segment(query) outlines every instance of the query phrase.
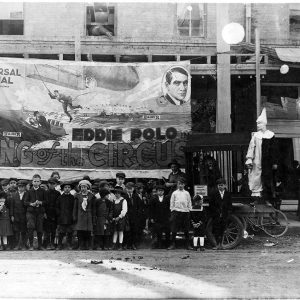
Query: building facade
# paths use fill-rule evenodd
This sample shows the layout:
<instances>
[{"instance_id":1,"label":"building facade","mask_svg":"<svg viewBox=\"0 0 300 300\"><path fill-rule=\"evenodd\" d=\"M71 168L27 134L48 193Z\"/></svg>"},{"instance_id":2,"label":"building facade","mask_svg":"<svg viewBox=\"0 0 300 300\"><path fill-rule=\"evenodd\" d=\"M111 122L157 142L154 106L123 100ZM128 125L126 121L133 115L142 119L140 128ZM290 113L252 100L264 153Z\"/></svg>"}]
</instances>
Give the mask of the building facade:
<instances>
[{"instance_id":1,"label":"building facade","mask_svg":"<svg viewBox=\"0 0 300 300\"><path fill-rule=\"evenodd\" d=\"M29 3L1 3L0 24L0 56L5 57L14 57L115 62L149 62L190 60L192 79L192 132L252 132L255 128L257 97L257 81L255 77L259 73L260 95L260 104L267 107L270 127L281 140L281 147L288 150L289 155L285 163L288 169L294 159L300 160L300 104L299 100L300 82L299 69L300 5L284 3L237 3L231 4L211 3L117 3L27 2ZM245 30L245 37L240 44L230 46L224 42L221 35L224 25L233 22L241 24ZM255 50L256 34L259 30L260 53ZM289 72L282 74L279 70L283 64L289 65ZM255 51L259 58L259 65L255 60Z\"/></svg>"}]
</instances>

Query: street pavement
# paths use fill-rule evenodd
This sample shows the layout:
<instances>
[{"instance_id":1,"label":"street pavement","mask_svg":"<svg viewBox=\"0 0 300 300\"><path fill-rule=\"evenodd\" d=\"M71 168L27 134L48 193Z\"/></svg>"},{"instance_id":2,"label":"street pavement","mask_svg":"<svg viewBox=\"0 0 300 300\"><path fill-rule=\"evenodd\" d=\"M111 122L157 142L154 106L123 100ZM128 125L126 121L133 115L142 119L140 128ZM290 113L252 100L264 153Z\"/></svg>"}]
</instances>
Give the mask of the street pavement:
<instances>
[{"instance_id":1,"label":"street pavement","mask_svg":"<svg viewBox=\"0 0 300 300\"><path fill-rule=\"evenodd\" d=\"M198 252L179 249L173 251L142 249L134 251L0 251L0 298L51 298L181 298L262 298L298 298L300 294L299 276L300 272L300 242L298 233L275 239L271 239L265 236L256 236L244 240L236 249L224 251L216 251L208 249L204 252Z\"/></svg>"}]
</instances>

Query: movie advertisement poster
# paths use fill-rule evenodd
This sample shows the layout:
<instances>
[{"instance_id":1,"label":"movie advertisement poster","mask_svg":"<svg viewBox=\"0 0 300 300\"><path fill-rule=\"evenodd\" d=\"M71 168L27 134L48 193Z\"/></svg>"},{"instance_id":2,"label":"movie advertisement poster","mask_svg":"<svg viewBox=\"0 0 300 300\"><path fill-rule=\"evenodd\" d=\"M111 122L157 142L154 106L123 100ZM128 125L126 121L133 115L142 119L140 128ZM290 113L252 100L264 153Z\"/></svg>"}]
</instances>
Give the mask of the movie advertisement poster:
<instances>
[{"instance_id":1,"label":"movie advertisement poster","mask_svg":"<svg viewBox=\"0 0 300 300\"><path fill-rule=\"evenodd\" d=\"M128 177L144 178L149 177L160 177L167 174L169 162L174 158L184 165L184 150L186 137L191 128L191 107L190 103L191 81L189 62L147 63L126 64L121 63L74 62L28 59L1 59L0 72L0 95L1 99L0 122L0 166L3 178L8 174L18 177L31 177L34 169L41 174L46 170L57 170L70 179L82 177L82 173L101 178L112 178L117 171L125 171Z\"/></svg>"}]
</instances>

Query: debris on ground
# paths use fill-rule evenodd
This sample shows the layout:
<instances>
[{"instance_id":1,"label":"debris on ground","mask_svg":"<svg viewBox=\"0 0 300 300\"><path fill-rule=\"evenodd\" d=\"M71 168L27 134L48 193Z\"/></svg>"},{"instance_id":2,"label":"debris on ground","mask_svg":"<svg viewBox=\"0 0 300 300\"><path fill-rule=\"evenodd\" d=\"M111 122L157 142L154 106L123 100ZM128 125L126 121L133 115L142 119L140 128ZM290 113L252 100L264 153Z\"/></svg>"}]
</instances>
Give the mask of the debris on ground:
<instances>
[{"instance_id":1,"label":"debris on ground","mask_svg":"<svg viewBox=\"0 0 300 300\"><path fill-rule=\"evenodd\" d=\"M130 260L130 258L129 257L125 257L124 260Z\"/></svg>"},{"instance_id":2,"label":"debris on ground","mask_svg":"<svg viewBox=\"0 0 300 300\"><path fill-rule=\"evenodd\" d=\"M138 256L138 259L143 259L143 256Z\"/></svg>"},{"instance_id":3,"label":"debris on ground","mask_svg":"<svg viewBox=\"0 0 300 300\"><path fill-rule=\"evenodd\" d=\"M270 247L274 246L278 244L278 242L271 242L267 240L265 244L264 242L264 246L269 247Z\"/></svg>"},{"instance_id":4,"label":"debris on ground","mask_svg":"<svg viewBox=\"0 0 300 300\"><path fill-rule=\"evenodd\" d=\"M191 256L187 255L180 258L185 259L186 259L190 257Z\"/></svg>"},{"instance_id":5,"label":"debris on ground","mask_svg":"<svg viewBox=\"0 0 300 300\"><path fill-rule=\"evenodd\" d=\"M291 259L287 261L289 263L294 261L294 259Z\"/></svg>"},{"instance_id":6,"label":"debris on ground","mask_svg":"<svg viewBox=\"0 0 300 300\"><path fill-rule=\"evenodd\" d=\"M116 260L122 260L122 258L116 258Z\"/></svg>"},{"instance_id":7,"label":"debris on ground","mask_svg":"<svg viewBox=\"0 0 300 300\"><path fill-rule=\"evenodd\" d=\"M91 260L91 264L103 264L103 261L101 260Z\"/></svg>"},{"instance_id":8,"label":"debris on ground","mask_svg":"<svg viewBox=\"0 0 300 300\"><path fill-rule=\"evenodd\" d=\"M111 270L117 270L117 268L115 267L111 267Z\"/></svg>"}]
</instances>

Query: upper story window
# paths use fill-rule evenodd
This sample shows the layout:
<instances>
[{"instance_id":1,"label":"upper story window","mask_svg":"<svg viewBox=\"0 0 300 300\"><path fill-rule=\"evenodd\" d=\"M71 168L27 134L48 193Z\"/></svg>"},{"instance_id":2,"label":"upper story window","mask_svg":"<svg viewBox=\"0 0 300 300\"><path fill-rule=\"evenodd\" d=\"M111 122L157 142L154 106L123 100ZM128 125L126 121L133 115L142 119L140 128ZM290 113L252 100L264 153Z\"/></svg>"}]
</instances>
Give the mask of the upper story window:
<instances>
[{"instance_id":1,"label":"upper story window","mask_svg":"<svg viewBox=\"0 0 300 300\"><path fill-rule=\"evenodd\" d=\"M205 12L206 8L204 3L177 3L177 24L179 35L182 36L205 37L205 18L206 14Z\"/></svg>"},{"instance_id":2,"label":"upper story window","mask_svg":"<svg viewBox=\"0 0 300 300\"><path fill-rule=\"evenodd\" d=\"M299 37L300 35L300 4L298 4L294 3L296 4L291 4L289 5L290 11L289 22L290 20L290 31L291 37Z\"/></svg>"},{"instance_id":3,"label":"upper story window","mask_svg":"<svg viewBox=\"0 0 300 300\"><path fill-rule=\"evenodd\" d=\"M23 7L23 3L17 2L4 2L0 3L0 35L23 35L24 31Z\"/></svg>"},{"instance_id":4,"label":"upper story window","mask_svg":"<svg viewBox=\"0 0 300 300\"><path fill-rule=\"evenodd\" d=\"M106 36L111 39L114 34L114 16L115 10L113 6L108 3L95 2L87 4L86 11L86 29L87 35L92 36Z\"/></svg>"}]
</instances>

